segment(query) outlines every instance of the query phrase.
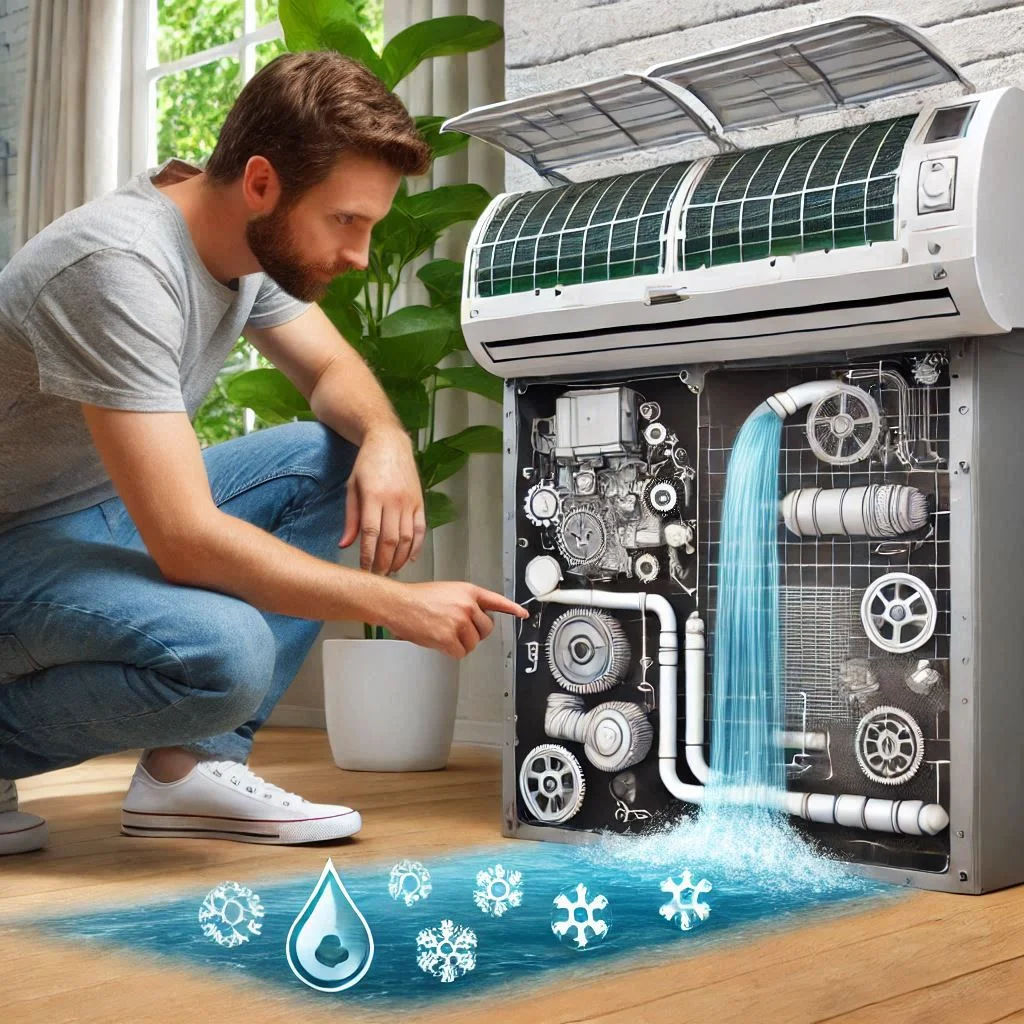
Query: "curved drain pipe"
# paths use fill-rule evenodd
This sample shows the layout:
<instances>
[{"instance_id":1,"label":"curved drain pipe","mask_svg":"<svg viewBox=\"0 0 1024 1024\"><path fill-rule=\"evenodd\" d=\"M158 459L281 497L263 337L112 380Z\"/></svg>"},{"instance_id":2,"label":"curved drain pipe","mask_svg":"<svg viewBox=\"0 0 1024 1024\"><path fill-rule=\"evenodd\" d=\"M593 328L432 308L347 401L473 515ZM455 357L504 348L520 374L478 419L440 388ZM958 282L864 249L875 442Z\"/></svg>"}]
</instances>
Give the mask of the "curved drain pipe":
<instances>
[{"instance_id":1,"label":"curved drain pipe","mask_svg":"<svg viewBox=\"0 0 1024 1024\"><path fill-rule=\"evenodd\" d=\"M557 589L563 577L558 562L550 556L537 556L527 567L525 582L538 601L611 610L652 611L659 618L659 767L661 780L674 797L698 805L704 803L710 770L704 757L704 624L695 610L687 620L685 634L685 754L687 765L699 784L684 783L677 774L677 699L678 635L676 615L666 598L657 594ZM757 790L751 787L727 787L718 794L726 803L743 804L760 803L807 820L867 830L912 835L935 835L948 825L949 817L943 806L916 800L890 800L847 794L802 793L776 789ZM836 390L836 381L805 382L769 397L756 411L769 408L782 419Z\"/></svg>"}]
</instances>

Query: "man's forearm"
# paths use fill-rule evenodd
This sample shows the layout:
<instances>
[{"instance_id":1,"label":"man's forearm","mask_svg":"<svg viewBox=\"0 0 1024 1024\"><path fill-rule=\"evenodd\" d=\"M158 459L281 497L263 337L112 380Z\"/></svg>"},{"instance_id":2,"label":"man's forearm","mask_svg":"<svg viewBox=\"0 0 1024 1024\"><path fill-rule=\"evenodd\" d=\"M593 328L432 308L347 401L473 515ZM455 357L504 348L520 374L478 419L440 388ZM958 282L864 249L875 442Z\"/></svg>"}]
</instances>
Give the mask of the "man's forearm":
<instances>
[{"instance_id":1,"label":"man's forearm","mask_svg":"<svg viewBox=\"0 0 1024 1024\"><path fill-rule=\"evenodd\" d=\"M358 445L370 430L386 428L404 429L389 400L373 373L358 353L347 344L343 351L335 358L317 381L310 396L310 406L318 420L331 428L337 433Z\"/></svg>"},{"instance_id":2,"label":"man's forearm","mask_svg":"<svg viewBox=\"0 0 1024 1024\"><path fill-rule=\"evenodd\" d=\"M265 530L218 510L198 529L190 533L188 542L162 561L161 570L172 582L231 594L264 611L309 619L364 621L389 626L395 622L403 585L384 577L336 565L291 546Z\"/></svg>"}]
</instances>

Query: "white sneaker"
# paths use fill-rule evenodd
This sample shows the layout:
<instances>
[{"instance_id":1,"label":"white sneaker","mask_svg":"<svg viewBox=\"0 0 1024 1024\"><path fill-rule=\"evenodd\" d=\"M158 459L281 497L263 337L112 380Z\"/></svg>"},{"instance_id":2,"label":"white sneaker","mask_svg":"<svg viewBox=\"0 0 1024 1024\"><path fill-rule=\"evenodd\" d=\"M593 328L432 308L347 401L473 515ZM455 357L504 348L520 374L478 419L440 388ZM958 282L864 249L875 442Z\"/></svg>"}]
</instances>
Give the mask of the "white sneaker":
<instances>
[{"instance_id":1,"label":"white sneaker","mask_svg":"<svg viewBox=\"0 0 1024 1024\"><path fill-rule=\"evenodd\" d=\"M15 781L2 779L0 783L0 855L23 853L40 849L45 846L48 840L48 828L45 820L38 816L18 811L18 799Z\"/></svg>"},{"instance_id":2,"label":"white sneaker","mask_svg":"<svg viewBox=\"0 0 1024 1024\"><path fill-rule=\"evenodd\" d=\"M315 804L266 782L251 772L246 765L231 761L201 761L181 780L165 784L155 780L139 761L122 808L122 833L130 836L222 839L264 844L293 844L329 840L350 836L361 829L360 814L347 806Z\"/></svg>"}]
</instances>

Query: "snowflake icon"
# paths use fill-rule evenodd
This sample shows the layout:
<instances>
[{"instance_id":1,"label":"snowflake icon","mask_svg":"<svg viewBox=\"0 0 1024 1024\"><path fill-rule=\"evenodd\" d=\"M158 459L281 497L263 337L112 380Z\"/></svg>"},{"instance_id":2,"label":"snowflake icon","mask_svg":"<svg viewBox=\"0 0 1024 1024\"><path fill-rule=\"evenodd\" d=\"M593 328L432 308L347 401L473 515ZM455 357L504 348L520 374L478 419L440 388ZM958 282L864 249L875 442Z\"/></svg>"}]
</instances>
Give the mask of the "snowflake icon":
<instances>
[{"instance_id":1,"label":"snowflake icon","mask_svg":"<svg viewBox=\"0 0 1024 1024\"><path fill-rule=\"evenodd\" d=\"M611 923L611 915L607 898L600 893L589 900L586 886L580 882L575 889L575 900L564 892L555 897L551 924L552 930L560 939L569 938L575 949L580 950L599 944L607 937ZM566 912L563 918L559 911Z\"/></svg>"},{"instance_id":2,"label":"snowflake icon","mask_svg":"<svg viewBox=\"0 0 1024 1024\"><path fill-rule=\"evenodd\" d=\"M391 870L388 888L389 893L394 900L403 899L407 907L411 907L418 901L427 899L432 889L429 872L422 863L406 859L395 864Z\"/></svg>"},{"instance_id":3,"label":"snowflake icon","mask_svg":"<svg viewBox=\"0 0 1024 1024\"><path fill-rule=\"evenodd\" d=\"M221 945L231 948L248 941L253 936L259 936L262 932L262 922L265 912L259 896L247 887L231 881L220 884L208 893L201 904L198 917L204 935Z\"/></svg>"},{"instance_id":4,"label":"snowflake icon","mask_svg":"<svg viewBox=\"0 0 1024 1024\"><path fill-rule=\"evenodd\" d=\"M522 876L520 872L514 870L507 872L500 863L491 868L479 871L476 877L477 888L474 892L474 901L483 913L488 913L495 917L501 917L509 908L521 906L523 894L521 886Z\"/></svg>"},{"instance_id":5,"label":"snowflake icon","mask_svg":"<svg viewBox=\"0 0 1024 1024\"><path fill-rule=\"evenodd\" d=\"M711 909L708 904L700 900L700 896L711 891L713 885L706 879L702 879L694 885L690 869L685 869L678 879L670 877L660 883L660 891L671 894L671 900L660 907L659 914L671 923L678 916L681 930L690 930L696 920L703 921L709 917ZM689 893L688 897L684 899L685 893Z\"/></svg>"},{"instance_id":6,"label":"snowflake icon","mask_svg":"<svg viewBox=\"0 0 1024 1024\"><path fill-rule=\"evenodd\" d=\"M418 952L417 964L424 972L439 978L441 982L453 982L475 968L477 939L476 934L471 930L446 919L441 921L440 928L423 929L416 938Z\"/></svg>"}]
</instances>

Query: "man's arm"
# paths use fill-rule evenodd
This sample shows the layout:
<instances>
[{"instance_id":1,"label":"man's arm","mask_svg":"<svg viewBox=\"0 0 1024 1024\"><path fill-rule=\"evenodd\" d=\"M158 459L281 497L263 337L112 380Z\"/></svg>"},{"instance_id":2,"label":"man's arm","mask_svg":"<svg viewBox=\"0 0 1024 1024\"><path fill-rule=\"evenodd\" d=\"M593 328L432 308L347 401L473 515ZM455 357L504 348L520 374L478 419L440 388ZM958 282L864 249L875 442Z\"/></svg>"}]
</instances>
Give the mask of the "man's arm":
<instances>
[{"instance_id":1,"label":"man's arm","mask_svg":"<svg viewBox=\"0 0 1024 1024\"><path fill-rule=\"evenodd\" d=\"M404 429L384 391L364 360L337 330L321 308L314 304L297 318L272 328L246 328L245 338L285 374L309 402L317 419L357 445L361 445L370 431L393 430L405 435Z\"/></svg>"},{"instance_id":2,"label":"man's arm","mask_svg":"<svg viewBox=\"0 0 1024 1024\"><path fill-rule=\"evenodd\" d=\"M172 582L230 593L264 610L311 619L360 619L377 622L395 598L395 582L338 566L310 555L252 524L219 510L214 503L196 435L185 413L137 413L83 405L83 412L98 451L143 540L164 576Z\"/></svg>"},{"instance_id":3,"label":"man's arm","mask_svg":"<svg viewBox=\"0 0 1024 1024\"><path fill-rule=\"evenodd\" d=\"M426 532L425 507L411 440L371 370L316 304L296 318L273 328L247 329L246 337L291 380L308 401L317 419L362 448L348 486L346 524L341 544L345 548L361 534L361 568L383 574L399 570L409 560L418 557Z\"/></svg>"},{"instance_id":4,"label":"man's arm","mask_svg":"<svg viewBox=\"0 0 1024 1024\"><path fill-rule=\"evenodd\" d=\"M245 521L220 511L213 500L198 442L185 413L130 412L83 404L82 411L100 456L146 546L163 574L170 582L233 594L260 609L308 619L352 619L380 623L402 638L461 658L494 628L487 611L499 611L527 617L525 609L501 595L467 583L404 584L318 559Z\"/></svg>"}]
</instances>

